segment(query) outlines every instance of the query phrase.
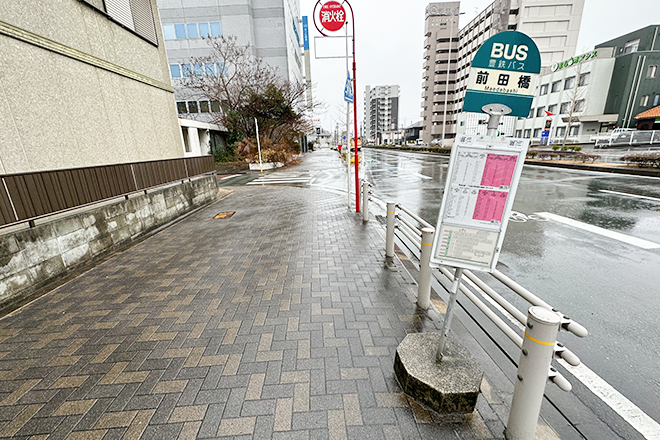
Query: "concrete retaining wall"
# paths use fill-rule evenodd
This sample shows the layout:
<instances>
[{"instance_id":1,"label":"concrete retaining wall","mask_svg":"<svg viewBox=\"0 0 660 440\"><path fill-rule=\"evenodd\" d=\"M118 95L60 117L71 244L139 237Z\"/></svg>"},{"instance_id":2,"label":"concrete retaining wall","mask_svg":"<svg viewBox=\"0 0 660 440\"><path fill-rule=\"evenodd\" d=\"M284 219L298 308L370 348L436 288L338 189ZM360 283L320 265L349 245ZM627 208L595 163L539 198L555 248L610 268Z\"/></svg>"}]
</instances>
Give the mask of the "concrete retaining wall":
<instances>
[{"instance_id":1,"label":"concrete retaining wall","mask_svg":"<svg viewBox=\"0 0 660 440\"><path fill-rule=\"evenodd\" d=\"M142 194L115 203L94 208L27 229L0 236L0 315L34 295L37 291L58 281L75 271L92 264L111 252L126 246L146 233L170 221L195 208L216 200L218 192L215 176L206 176L191 181Z\"/></svg>"}]
</instances>

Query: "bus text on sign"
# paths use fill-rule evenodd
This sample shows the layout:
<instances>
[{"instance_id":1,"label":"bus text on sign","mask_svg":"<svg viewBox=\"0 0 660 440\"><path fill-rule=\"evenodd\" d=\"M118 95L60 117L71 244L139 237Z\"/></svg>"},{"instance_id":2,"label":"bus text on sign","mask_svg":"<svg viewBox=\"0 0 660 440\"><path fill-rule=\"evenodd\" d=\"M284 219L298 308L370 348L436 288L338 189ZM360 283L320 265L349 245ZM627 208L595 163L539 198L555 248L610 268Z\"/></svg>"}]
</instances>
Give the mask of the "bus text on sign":
<instances>
[{"instance_id":1,"label":"bus text on sign","mask_svg":"<svg viewBox=\"0 0 660 440\"><path fill-rule=\"evenodd\" d=\"M320 10L319 15L320 22L324 29L331 31L336 31L342 28L346 19L346 13L342 5L334 0L324 3Z\"/></svg>"}]
</instances>

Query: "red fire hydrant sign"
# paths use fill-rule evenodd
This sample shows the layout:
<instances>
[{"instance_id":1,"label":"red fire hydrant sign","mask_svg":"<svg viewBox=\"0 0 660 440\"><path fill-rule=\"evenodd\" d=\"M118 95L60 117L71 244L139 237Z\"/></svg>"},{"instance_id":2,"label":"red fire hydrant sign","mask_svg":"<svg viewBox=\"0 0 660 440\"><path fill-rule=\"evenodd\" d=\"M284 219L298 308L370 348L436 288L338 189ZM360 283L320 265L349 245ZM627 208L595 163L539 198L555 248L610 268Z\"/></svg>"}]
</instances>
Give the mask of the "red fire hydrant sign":
<instances>
[{"instance_id":1,"label":"red fire hydrant sign","mask_svg":"<svg viewBox=\"0 0 660 440\"><path fill-rule=\"evenodd\" d=\"M334 32L342 28L345 23L346 17L346 13L342 5L336 1L329 1L322 5L319 14L319 20L324 29Z\"/></svg>"}]
</instances>

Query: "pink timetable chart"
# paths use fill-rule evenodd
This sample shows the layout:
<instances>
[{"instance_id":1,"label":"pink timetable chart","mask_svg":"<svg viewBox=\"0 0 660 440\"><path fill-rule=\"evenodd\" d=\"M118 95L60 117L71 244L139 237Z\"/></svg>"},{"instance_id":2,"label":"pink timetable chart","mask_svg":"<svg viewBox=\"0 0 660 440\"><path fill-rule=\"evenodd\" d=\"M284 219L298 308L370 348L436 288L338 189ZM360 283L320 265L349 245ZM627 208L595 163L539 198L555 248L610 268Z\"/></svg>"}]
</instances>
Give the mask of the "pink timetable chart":
<instances>
[{"instance_id":1,"label":"pink timetable chart","mask_svg":"<svg viewBox=\"0 0 660 440\"><path fill-rule=\"evenodd\" d=\"M501 246L529 141L525 139L468 135L463 135L458 137L452 148L447 180L438 222L431 261L436 264L479 270L492 270L495 266Z\"/></svg>"}]
</instances>

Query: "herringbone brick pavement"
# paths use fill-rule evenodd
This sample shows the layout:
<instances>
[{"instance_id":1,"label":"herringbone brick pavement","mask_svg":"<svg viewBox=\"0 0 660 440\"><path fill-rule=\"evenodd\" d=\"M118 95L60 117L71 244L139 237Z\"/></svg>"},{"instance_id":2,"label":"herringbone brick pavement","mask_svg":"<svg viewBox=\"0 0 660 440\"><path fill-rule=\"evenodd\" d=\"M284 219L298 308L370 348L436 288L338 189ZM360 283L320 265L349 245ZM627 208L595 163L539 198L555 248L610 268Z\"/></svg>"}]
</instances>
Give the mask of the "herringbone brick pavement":
<instances>
[{"instance_id":1,"label":"herringbone brick pavement","mask_svg":"<svg viewBox=\"0 0 660 440\"><path fill-rule=\"evenodd\" d=\"M495 411L481 398L479 410L469 417L448 417L429 412L403 395L392 371L395 348L407 333L434 326L415 307L410 297L414 290L402 274L383 267L384 245L377 223L364 224L345 208L345 196L307 188L262 188L238 188L236 192L105 262L0 321L0 438L33 439L157 439L235 437L266 439L466 439L500 437L502 425ZM237 211L230 219L212 219L218 211Z\"/></svg>"}]
</instances>

